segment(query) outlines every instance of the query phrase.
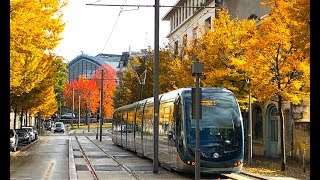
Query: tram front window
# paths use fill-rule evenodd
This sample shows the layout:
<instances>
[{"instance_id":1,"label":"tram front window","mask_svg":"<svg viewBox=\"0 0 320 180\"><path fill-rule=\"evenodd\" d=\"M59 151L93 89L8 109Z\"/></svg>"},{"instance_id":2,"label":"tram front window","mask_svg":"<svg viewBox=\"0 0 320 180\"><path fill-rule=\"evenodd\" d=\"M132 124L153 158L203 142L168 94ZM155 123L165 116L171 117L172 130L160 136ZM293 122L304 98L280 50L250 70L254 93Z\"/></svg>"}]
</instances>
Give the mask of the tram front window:
<instances>
[{"instance_id":1,"label":"tram front window","mask_svg":"<svg viewBox=\"0 0 320 180\"><path fill-rule=\"evenodd\" d=\"M237 103L233 95L229 93L202 93L202 119L199 120L199 124L200 146L201 151L205 153L206 152L217 151L218 149L224 152L223 153L236 151L240 149L242 140L241 137L242 133L241 122L241 118ZM185 97L185 106L187 143L190 148L194 149L196 143L195 128L196 120L192 119L191 112L191 99L190 94Z\"/></svg>"}]
</instances>

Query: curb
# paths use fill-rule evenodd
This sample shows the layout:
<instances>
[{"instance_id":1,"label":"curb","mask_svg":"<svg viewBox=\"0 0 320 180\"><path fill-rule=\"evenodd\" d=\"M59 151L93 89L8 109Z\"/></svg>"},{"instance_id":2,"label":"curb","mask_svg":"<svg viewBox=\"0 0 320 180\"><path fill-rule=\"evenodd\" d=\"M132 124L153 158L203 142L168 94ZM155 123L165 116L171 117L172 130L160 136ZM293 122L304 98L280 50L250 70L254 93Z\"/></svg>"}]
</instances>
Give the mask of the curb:
<instances>
[{"instance_id":1,"label":"curb","mask_svg":"<svg viewBox=\"0 0 320 180\"><path fill-rule=\"evenodd\" d=\"M40 137L37 137L39 138L29 144L23 147L15 152L14 151L11 155L10 153L10 159L15 157L20 154L20 152L25 150L29 148L34 144L38 142L40 139Z\"/></svg>"},{"instance_id":2,"label":"curb","mask_svg":"<svg viewBox=\"0 0 320 180\"><path fill-rule=\"evenodd\" d=\"M73 139L69 138L69 179L72 180L77 180L77 176L75 163L74 158L72 144L72 140Z\"/></svg>"},{"instance_id":3,"label":"curb","mask_svg":"<svg viewBox=\"0 0 320 180\"><path fill-rule=\"evenodd\" d=\"M260 175L259 175L245 171L242 170L240 173L240 174L244 174L244 175L256 178L264 180L268 180L271 179Z\"/></svg>"}]
</instances>

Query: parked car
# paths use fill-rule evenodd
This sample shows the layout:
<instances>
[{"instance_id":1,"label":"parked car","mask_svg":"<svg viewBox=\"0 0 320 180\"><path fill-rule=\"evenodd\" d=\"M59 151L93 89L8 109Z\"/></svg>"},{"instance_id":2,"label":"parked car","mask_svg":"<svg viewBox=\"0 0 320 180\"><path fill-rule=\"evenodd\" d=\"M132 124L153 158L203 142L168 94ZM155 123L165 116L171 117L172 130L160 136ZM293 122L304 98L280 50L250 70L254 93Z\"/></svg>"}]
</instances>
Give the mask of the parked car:
<instances>
[{"instance_id":1,"label":"parked car","mask_svg":"<svg viewBox=\"0 0 320 180\"><path fill-rule=\"evenodd\" d=\"M19 144L23 144L24 143L29 144L31 141L31 139L28 129L16 129L17 135L18 133L19 141L18 139L19 143Z\"/></svg>"},{"instance_id":2,"label":"parked car","mask_svg":"<svg viewBox=\"0 0 320 180\"><path fill-rule=\"evenodd\" d=\"M50 121L44 121L43 124L44 129L47 130L51 131L52 126L52 122Z\"/></svg>"},{"instance_id":3,"label":"parked car","mask_svg":"<svg viewBox=\"0 0 320 180\"><path fill-rule=\"evenodd\" d=\"M33 128L33 132L35 133L35 138L37 141L38 137L38 131L36 126L26 126L29 127Z\"/></svg>"},{"instance_id":4,"label":"parked car","mask_svg":"<svg viewBox=\"0 0 320 180\"><path fill-rule=\"evenodd\" d=\"M59 132L60 132L64 133L65 131L65 127L63 122L56 122L54 126L54 133Z\"/></svg>"},{"instance_id":5,"label":"parked car","mask_svg":"<svg viewBox=\"0 0 320 180\"><path fill-rule=\"evenodd\" d=\"M60 117L63 119L70 119L75 118L75 114L71 113L68 113L64 114Z\"/></svg>"},{"instance_id":6,"label":"parked car","mask_svg":"<svg viewBox=\"0 0 320 180\"><path fill-rule=\"evenodd\" d=\"M35 131L34 133L33 127L22 127L22 129L27 129L31 138L31 141L34 141L36 138Z\"/></svg>"},{"instance_id":7,"label":"parked car","mask_svg":"<svg viewBox=\"0 0 320 180\"><path fill-rule=\"evenodd\" d=\"M10 129L10 150L14 152L18 149L19 141L19 139L18 135L14 129Z\"/></svg>"}]
</instances>

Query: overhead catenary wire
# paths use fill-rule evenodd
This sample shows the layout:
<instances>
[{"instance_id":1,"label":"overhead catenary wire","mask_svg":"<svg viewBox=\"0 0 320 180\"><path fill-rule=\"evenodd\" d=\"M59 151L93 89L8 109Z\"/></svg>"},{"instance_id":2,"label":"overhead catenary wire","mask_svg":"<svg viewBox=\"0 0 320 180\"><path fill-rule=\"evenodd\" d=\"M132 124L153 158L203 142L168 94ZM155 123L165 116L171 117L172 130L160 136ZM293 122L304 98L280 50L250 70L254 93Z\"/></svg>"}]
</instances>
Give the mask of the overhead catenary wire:
<instances>
[{"instance_id":1,"label":"overhead catenary wire","mask_svg":"<svg viewBox=\"0 0 320 180\"><path fill-rule=\"evenodd\" d=\"M124 7L127 1L128 0L125 0L124 4L121 6L120 5L120 10L114 25L113 26L113 27L105 44L101 52L103 52L105 49L111 37L116 26L120 16L123 11L123 7Z\"/></svg>"},{"instance_id":2,"label":"overhead catenary wire","mask_svg":"<svg viewBox=\"0 0 320 180\"><path fill-rule=\"evenodd\" d=\"M98 6L120 6L121 8L118 16L110 34L102 51L104 51L112 34L121 13L122 12L124 11L139 10L140 7L155 7L155 5L146 5L130 4L126 5L126 0L124 4L123 5L115 4L104 4L90 3L85 5ZM177 6L163 5L159 5L159 7L163 7L180 8L209 8L209 10L208 10L198 18L198 20L204 16L206 14L213 9L219 9L222 7L218 6ZM181 34L175 38L173 42L168 42L168 45L165 47L171 46L177 39L181 37L182 34ZM197 21L187 26L183 33L185 32L197 22ZM135 9L123 10L123 7L137 7L137 9ZM99 2L100 0L96 1Z\"/></svg>"}]
</instances>

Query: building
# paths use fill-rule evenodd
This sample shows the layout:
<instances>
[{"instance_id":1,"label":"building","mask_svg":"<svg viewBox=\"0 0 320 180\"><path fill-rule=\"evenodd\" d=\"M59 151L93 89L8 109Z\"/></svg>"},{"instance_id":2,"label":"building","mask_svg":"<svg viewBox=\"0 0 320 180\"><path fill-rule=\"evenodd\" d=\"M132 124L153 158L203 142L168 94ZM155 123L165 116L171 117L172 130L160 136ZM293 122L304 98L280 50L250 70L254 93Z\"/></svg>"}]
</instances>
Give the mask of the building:
<instances>
[{"instance_id":1,"label":"building","mask_svg":"<svg viewBox=\"0 0 320 180\"><path fill-rule=\"evenodd\" d=\"M90 56L85 54L81 54L68 63L68 78L69 82L71 82L75 80L77 80L80 75L83 75L88 78L91 78L95 73L101 66L109 65L110 66L116 71L119 63L122 57L122 55L110 54L99 54L96 56Z\"/></svg>"},{"instance_id":2,"label":"building","mask_svg":"<svg viewBox=\"0 0 320 180\"><path fill-rule=\"evenodd\" d=\"M179 52L179 47L186 44L189 39L193 39L202 34L206 30L211 28L212 21L218 16L218 12L221 7L227 9L231 17L241 19L253 18L257 18L261 17L266 14L269 10L265 7L263 7L259 4L263 1L261 0L254 1L250 0L186 0L179 0L174 6L164 16L162 20L166 21L170 21L170 31L167 37L169 40L169 48L174 50L175 52Z\"/></svg>"},{"instance_id":3,"label":"building","mask_svg":"<svg viewBox=\"0 0 320 180\"><path fill-rule=\"evenodd\" d=\"M222 7L226 9L232 18L244 19L253 18L259 20L266 16L268 12L269 8L259 5L264 0L258 0L254 1L250 0L179 0L164 16L161 20L170 21L170 31L167 37L169 40L169 49L171 49L176 53L180 53L180 48L187 44L189 39L193 39L200 36L206 30L211 29L211 25L219 13L219 8ZM270 98L270 101L263 104L255 103L252 106L252 133L253 145L252 149L253 155L261 155L271 157L280 157L281 150L280 135L280 122L277 113L278 106L275 99ZM305 100L300 106L294 106L289 102L285 102L283 106L284 112L286 155L301 158L305 148L307 158L310 158L310 116L309 110L310 104L309 100ZM247 136L248 112L243 112L244 122L244 126Z\"/></svg>"}]
</instances>

